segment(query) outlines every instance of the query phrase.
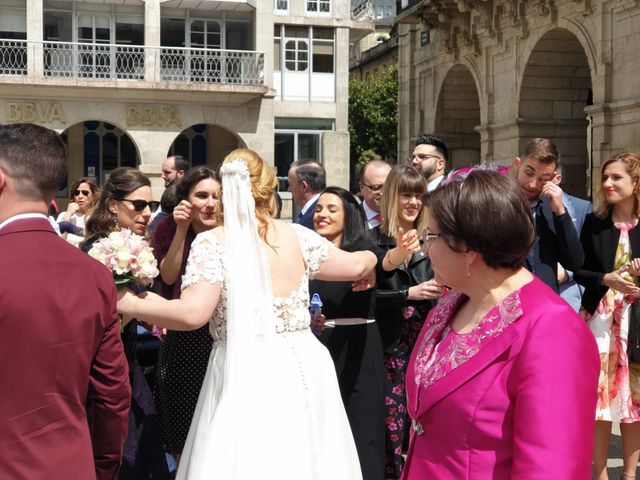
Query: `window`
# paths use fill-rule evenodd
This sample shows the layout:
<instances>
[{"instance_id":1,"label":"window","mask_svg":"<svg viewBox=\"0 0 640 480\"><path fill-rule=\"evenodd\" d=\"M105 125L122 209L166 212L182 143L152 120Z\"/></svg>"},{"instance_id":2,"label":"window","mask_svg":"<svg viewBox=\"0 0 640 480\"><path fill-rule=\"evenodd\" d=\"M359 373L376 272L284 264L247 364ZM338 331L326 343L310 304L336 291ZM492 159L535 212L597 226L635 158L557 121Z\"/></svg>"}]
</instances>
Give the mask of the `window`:
<instances>
[{"instance_id":1,"label":"window","mask_svg":"<svg viewBox=\"0 0 640 480\"><path fill-rule=\"evenodd\" d=\"M274 0L274 9L275 13L279 13L280 14L284 13L288 13L288 0Z\"/></svg>"},{"instance_id":2,"label":"window","mask_svg":"<svg viewBox=\"0 0 640 480\"><path fill-rule=\"evenodd\" d=\"M281 69L281 25L275 25L274 28L274 71L279 72Z\"/></svg>"},{"instance_id":3,"label":"window","mask_svg":"<svg viewBox=\"0 0 640 480\"><path fill-rule=\"evenodd\" d=\"M287 177L289 168L292 162L302 160L313 160L322 161L322 139L323 131L333 130L334 124L332 119L275 118L275 164L277 171L280 192L286 192L288 185Z\"/></svg>"},{"instance_id":4,"label":"window","mask_svg":"<svg viewBox=\"0 0 640 480\"><path fill-rule=\"evenodd\" d=\"M309 13L330 14L331 10L331 0L306 0L306 12Z\"/></svg>"},{"instance_id":5,"label":"window","mask_svg":"<svg viewBox=\"0 0 640 480\"><path fill-rule=\"evenodd\" d=\"M85 170L89 176L95 176L88 172L97 172L100 185L107 181L112 170L121 166L137 167L139 163L137 149L128 135L123 131L111 124L99 121L85 121L84 126L84 156Z\"/></svg>"},{"instance_id":6,"label":"window","mask_svg":"<svg viewBox=\"0 0 640 480\"><path fill-rule=\"evenodd\" d=\"M330 28L313 27L313 73L334 73L334 30Z\"/></svg>"},{"instance_id":7,"label":"window","mask_svg":"<svg viewBox=\"0 0 640 480\"><path fill-rule=\"evenodd\" d=\"M421 46L425 46L429 44L430 42L430 30L424 30L426 31L422 31L420 37L420 42Z\"/></svg>"},{"instance_id":8,"label":"window","mask_svg":"<svg viewBox=\"0 0 640 480\"><path fill-rule=\"evenodd\" d=\"M308 63L309 59L308 54L308 27L301 27L285 26L285 42L284 46L285 64L286 71L306 71L308 68Z\"/></svg>"}]
</instances>

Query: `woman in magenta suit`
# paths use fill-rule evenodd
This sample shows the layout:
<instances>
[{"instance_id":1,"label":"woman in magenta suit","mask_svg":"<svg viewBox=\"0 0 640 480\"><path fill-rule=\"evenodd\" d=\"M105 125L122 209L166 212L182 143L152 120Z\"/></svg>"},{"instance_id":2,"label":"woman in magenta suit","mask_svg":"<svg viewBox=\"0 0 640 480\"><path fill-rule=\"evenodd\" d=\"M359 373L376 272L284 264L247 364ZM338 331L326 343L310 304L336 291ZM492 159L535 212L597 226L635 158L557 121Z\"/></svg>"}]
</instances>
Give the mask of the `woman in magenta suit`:
<instances>
[{"instance_id":1,"label":"woman in magenta suit","mask_svg":"<svg viewBox=\"0 0 640 480\"><path fill-rule=\"evenodd\" d=\"M595 406L599 363L595 342L586 325L567 304L522 266L535 241L530 208L513 179L495 172L476 170L443 186L424 199L430 213L422 245L431 260L436 281L452 288L430 312L411 356L406 378L408 412L412 420L411 438L403 480L426 479L589 479L591 474L591 440L594 429L593 410Z\"/></svg>"}]
</instances>

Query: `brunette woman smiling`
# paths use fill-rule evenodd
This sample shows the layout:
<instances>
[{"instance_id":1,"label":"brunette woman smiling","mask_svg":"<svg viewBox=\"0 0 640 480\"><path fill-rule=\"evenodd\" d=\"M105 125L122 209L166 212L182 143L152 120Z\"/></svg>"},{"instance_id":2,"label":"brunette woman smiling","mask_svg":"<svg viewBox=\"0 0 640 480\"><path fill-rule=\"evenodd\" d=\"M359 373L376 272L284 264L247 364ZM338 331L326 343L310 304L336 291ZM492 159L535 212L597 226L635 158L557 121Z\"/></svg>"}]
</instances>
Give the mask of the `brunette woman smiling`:
<instances>
[{"instance_id":1,"label":"brunette woman smiling","mask_svg":"<svg viewBox=\"0 0 640 480\"><path fill-rule=\"evenodd\" d=\"M326 317L326 327L320 339L328 348L335 363L340 390L355 441L364 480L384 480L384 369L382 344L379 331L375 323L376 313L376 289L354 292L350 282L332 282L313 280L310 284L309 292L319 294L323 302L323 313ZM363 209L353 195L340 187L327 187L319 197L314 218L314 225L316 232L330 241L337 247L347 251L368 250L375 252L381 262L383 251L377 249L367 233L368 229Z\"/></svg>"}]
</instances>

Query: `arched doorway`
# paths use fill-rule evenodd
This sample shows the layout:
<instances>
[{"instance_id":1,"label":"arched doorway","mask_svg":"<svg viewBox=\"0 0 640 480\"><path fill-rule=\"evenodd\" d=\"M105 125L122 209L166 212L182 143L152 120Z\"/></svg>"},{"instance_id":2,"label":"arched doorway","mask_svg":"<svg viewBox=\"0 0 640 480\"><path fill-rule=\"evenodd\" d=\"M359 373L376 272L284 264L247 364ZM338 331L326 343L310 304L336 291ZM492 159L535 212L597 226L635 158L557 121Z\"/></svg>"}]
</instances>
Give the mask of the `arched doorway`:
<instances>
[{"instance_id":1,"label":"arched doorway","mask_svg":"<svg viewBox=\"0 0 640 480\"><path fill-rule=\"evenodd\" d=\"M67 195L67 184L80 177L88 177L95 181L99 186L104 184L109 177L111 171L119 167L128 166L136 168L140 165L140 155L137 147L132 139L124 130L113 124L99 120L88 120L70 126L61 133L67 143L68 149L68 171L67 180L56 196L63 204Z\"/></svg>"},{"instance_id":2,"label":"arched doorway","mask_svg":"<svg viewBox=\"0 0 640 480\"><path fill-rule=\"evenodd\" d=\"M590 69L588 61L582 46L574 34L565 29L557 28L546 33L536 44L527 62L521 85L518 120L520 143L520 152L529 138L542 137L550 138L560 150L563 169L563 189L571 194L586 198L588 191L587 186L590 181L590 147L588 143L588 135L589 121L583 109L592 103L592 89Z\"/></svg>"},{"instance_id":3,"label":"arched doorway","mask_svg":"<svg viewBox=\"0 0 640 480\"><path fill-rule=\"evenodd\" d=\"M168 151L167 156L174 155L181 155L190 161L191 166L207 165L215 169L221 164L227 154L236 148L243 147L244 143L232 132L220 126L209 124L197 124L189 127L182 131L176 138Z\"/></svg>"},{"instance_id":4,"label":"arched doorway","mask_svg":"<svg viewBox=\"0 0 640 480\"><path fill-rule=\"evenodd\" d=\"M450 164L446 168L458 168L479 163L480 159L480 135L474 128L480 124L480 106L478 92L475 82L468 68L460 64L456 64L447 74L443 82L438 99L435 121L435 133L443 139L450 151Z\"/></svg>"}]
</instances>

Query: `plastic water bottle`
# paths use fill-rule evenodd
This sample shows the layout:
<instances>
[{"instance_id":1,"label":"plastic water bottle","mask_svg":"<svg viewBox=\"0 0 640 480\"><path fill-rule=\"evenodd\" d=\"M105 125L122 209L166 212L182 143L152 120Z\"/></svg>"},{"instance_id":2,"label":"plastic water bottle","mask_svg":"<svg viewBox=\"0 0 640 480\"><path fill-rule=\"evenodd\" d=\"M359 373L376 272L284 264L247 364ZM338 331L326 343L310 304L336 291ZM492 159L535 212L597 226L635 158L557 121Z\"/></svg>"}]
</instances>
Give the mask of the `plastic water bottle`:
<instances>
[{"instance_id":1,"label":"plastic water bottle","mask_svg":"<svg viewBox=\"0 0 640 480\"><path fill-rule=\"evenodd\" d=\"M321 317L322 313L322 301L318 293L314 293L310 301L310 315L311 319L310 324L312 332L316 335L320 335L322 331Z\"/></svg>"}]
</instances>

